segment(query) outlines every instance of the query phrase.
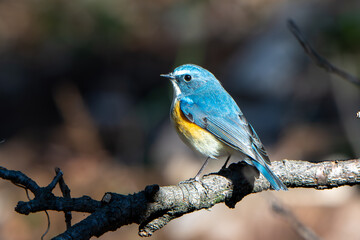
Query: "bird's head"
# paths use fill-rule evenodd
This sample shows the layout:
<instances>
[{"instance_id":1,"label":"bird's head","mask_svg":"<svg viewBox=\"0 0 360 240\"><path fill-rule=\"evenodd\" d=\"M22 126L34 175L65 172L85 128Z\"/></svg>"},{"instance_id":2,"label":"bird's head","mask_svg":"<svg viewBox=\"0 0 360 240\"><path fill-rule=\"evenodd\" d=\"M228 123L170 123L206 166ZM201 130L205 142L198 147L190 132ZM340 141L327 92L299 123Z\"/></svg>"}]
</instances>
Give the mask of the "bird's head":
<instances>
[{"instance_id":1,"label":"bird's head","mask_svg":"<svg viewBox=\"0 0 360 240\"><path fill-rule=\"evenodd\" d=\"M212 73L205 69L199 66L192 64L186 64L178 67L172 72L168 74L162 74L161 76L165 77L171 80L174 88L175 94L177 96L181 95L185 96L190 95L195 93L193 92L203 89L210 90L217 87L221 85Z\"/></svg>"}]
</instances>

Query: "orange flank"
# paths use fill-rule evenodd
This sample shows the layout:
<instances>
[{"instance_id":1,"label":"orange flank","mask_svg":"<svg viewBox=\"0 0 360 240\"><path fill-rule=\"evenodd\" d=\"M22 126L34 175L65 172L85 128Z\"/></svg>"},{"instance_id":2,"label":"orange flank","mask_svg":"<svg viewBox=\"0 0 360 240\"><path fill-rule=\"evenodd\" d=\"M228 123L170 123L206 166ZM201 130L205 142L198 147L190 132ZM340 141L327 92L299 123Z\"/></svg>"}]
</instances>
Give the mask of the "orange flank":
<instances>
[{"instance_id":1,"label":"orange flank","mask_svg":"<svg viewBox=\"0 0 360 240\"><path fill-rule=\"evenodd\" d=\"M177 132L182 139L183 139L186 144L196 151L206 156L211 156L209 157L215 158L221 155L225 152L228 152L229 148L215 137L213 134L202 128L196 124L188 120L180 108L180 102L176 101L172 110L171 115L173 121Z\"/></svg>"},{"instance_id":2,"label":"orange flank","mask_svg":"<svg viewBox=\"0 0 360 240\"><path fill-rule=\"evenodd\" d=\"M201 141L200 138L204 137L202 136L204 131L208 134L211 134L204 129L200 127L196 124L188 120L186 116L183 113L180 108L180 103L181 102L177 101L174 107L171 115L173 120L175 124L175 127L178 133L182 135L186 138L191 138L195 140L198 139Z\"/></svg>"}]
</instances>

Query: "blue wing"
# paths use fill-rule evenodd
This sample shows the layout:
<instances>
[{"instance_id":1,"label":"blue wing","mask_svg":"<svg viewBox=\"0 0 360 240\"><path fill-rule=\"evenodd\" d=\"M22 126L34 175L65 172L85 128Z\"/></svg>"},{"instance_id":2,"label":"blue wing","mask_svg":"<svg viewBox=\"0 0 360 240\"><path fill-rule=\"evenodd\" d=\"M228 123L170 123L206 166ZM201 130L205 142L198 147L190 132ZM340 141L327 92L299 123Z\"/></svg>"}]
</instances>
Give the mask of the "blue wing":
<instances>
[{"instance_id":1,"label":"blue wing","mask_svg":"<svg viewBox=\"0 0 360 240\"><path fill-rule=\"evenodd\" d=\"M208 92L206 95L206 100L198 96L185 97L180 100L180 107L185 116L191 121L215 135L220 140L234 149L243 153L249 157L256 168L266 177L276 191L281 189L286 190L286 187L268 167L266 163L270 164L269 158L259 138L253 128L247 121L239 108L235 102L227 92Z\"/></svg>"},{"instance_id":2,"label":"blue wing","mask_svg":"<svg viewBox=\"0 0 360 240\"><path fill-rule=\"evenodd\" d=\"M224 95L219 94L207 94L206 102L196 96L186 97L180 100L180 107L185 116L191 121L215 135L220 140L231 147L241 152L255 160L262 160L269 164L271 164L268 156L260 140L255 131L245 118L236 103L228 94Z\"/></svg>"}]
</instances>

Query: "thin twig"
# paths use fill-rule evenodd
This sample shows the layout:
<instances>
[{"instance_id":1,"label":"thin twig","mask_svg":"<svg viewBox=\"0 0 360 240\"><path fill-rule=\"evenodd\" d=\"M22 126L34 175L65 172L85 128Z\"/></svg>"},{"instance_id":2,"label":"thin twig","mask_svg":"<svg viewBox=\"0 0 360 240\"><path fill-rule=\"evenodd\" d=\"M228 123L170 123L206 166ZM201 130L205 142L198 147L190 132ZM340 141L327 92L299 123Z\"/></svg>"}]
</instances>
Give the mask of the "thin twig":
<instances>
[{"instance_id":1,"label":"thin twig","mask_svg":"<svg viewBox=\"0 0 360 240\"><path fill-rule=\"evenodd\" d=\"M55 187L62 177L63 175L62 171L58 170L60 171L56 171L56 174L54 178L46 188L47 188L46 190L51 192Z\"/></svg>"},{"instance_id":2,"label":"thin twig","mask_svg":"<svg viewBox=\"0 0 360 240\"><path fill-rule=\"evenodd\" d=\"M61 177L59 180L59 184L62 194L64 198L71 199L70 189L66 184L64 180L62 172L60 169L61 168L55 168L56 175L57 173L58 175L60 171L61 173ZM64 211L66 227L68 230L71 226L71 224L72 216L71 211L66 211L65 213Z\"/></svg>"},{"instance_id":3,"label":"thin twig","mask_svg":"<svg viewBox=\"0 0 360 240\"><path fill-rule=\"evenodd\" d=\"M298 27L293 20L289 19L287 22L287 25L289 29L293 34L299 42L309 57L313 60L315 64L321 68L325 69L327 72L332 73L358 86L360 86L360 79L335 66L332 64L327 60L316 52L306 39Z\"/></svg>"},{"instance_id":4,"label":"thin twig","mask_svg":"<svg viewBox=\"0 0 360 240\"><path fill-rule=\"evenodd\" d=\"M271 206L274 212L280 215L286 219L286 220L301 237L305 240L321 240L321 238L316 235L314 231L313 231L297 218L295 214L287 207L285 205L282 201L273 194L269 194L271 195Z\"/></svg>"},{"instance_id":5,"label":"thin twig","mask_svg":"<svg viewBox=\"0 0 360 240\"><path fill-rule=\"evenodd\" d=\"M19 187L24 189L26 193L26 195L29 201L31 200L28 189L24 186L20 184L16 183L13 184Z\"/></svg>"},{"instance_id":6,"label":"thin twig","mask_svg":"<svg viewBox=\"0 0 360 240\"><path fill-rule=\"evenodd\" d=\"M44 211L47 217L47 223L48 223L46 231L45 231L41 237L41 240L43 240L45 236L46 236L49 231L51 225L50 221L50 217L49 216L48 211L44 210L46 211Z\"/></svg>"}]
</instances>

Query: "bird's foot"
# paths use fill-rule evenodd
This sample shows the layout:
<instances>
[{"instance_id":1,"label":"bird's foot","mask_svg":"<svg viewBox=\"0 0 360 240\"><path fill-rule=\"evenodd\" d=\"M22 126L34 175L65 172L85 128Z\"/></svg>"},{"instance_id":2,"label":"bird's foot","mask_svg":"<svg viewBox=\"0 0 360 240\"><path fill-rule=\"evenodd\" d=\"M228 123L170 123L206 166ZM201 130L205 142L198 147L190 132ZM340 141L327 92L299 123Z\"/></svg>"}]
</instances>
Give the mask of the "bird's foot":
<instances>
[{"instance_id":1,"label":"bird's foot","mask_svg":"<svg viewBox=\"0 0 360 240\"><path fill-rule=\"evenodd\" d=\"M188 180L181 181L179 184L190 183L199 182L200 181L200 177L198 176L196 176L196 177L188 179Z\"/></svg>"}]
</instances>

